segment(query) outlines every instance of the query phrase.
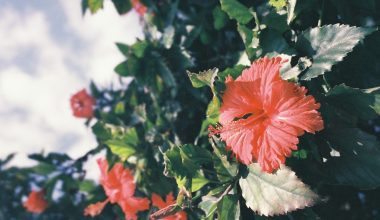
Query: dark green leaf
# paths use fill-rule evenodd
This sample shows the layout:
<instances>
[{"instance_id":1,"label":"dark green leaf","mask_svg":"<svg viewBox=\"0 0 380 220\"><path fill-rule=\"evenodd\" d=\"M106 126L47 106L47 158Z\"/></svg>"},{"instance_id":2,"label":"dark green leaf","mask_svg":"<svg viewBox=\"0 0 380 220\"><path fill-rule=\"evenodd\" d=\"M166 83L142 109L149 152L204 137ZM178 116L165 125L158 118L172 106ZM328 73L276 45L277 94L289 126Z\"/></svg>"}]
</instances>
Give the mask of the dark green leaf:
<instances>
[{"instance_id":1,"label":"dark green leaf","mask_svg":"<svg viewBox=\"0 0 380 220\"><path fill-rule=\"evenodd\" d=\"M39 164L31 168L35 173L42 175L47 175L51 173L56 170L55 166L51 164L43 162L40 162Z\"/></svg>"},{"instance_id":2,"label":"dark green leaf","mask_svg":"<svg viewBox=\"0 0 380 220\"><path fill-rule=\"evenodd\" d=\"M267 28L260 33L260 45L262 49L262 55L264 55L268 53L274 52L278 54L286 54L291 55L295 53L295 50L289 46L285 39L283 38L282 34L275 30Z\"/></svg>"},{"instance_id":3,"label":"dark green leaf","mask_svg":"<svg viewBox=\"0 0 380 220\"><path fill-rule=\"evenodd\" d=\"M375 94L370 93L366 93L360 89L352 88L343 84L335 87L329 91L326 95L326 99L329 104L346 112L353 115L357 116L362 119L366 120L373 119L379 116L380 112L379 110L380 106L380 101Z\"/></svg>"},{"instance_id":4,"label":"dark green leaf","mask_svg":"<svg viewBox=\"0 0 380 220\"><path fill-rule=\"evenodd\" d=\"M95 123L96 124L92 126L92 130L93 132L99 140L104 141L109 139L112 138L112 134L110 130L111 129L106 128L104 123L100 121L99 121Z\"/></svg>"},{"instance_id":5,"label":"dark green leaf","mask_svg":"<svg viewBox=\"0 0 380 220\"><path fill-rule=\"evenodd\" d=\"M253 16L252 14L247 7L240 3L236 0L220 0L222 10L226 12L231 19L234 19L238 21L238 23L245 24L252 20Z\"/></svg>"},{"instance_id":6,"label":"dark green leaf","mask_svg":"<svg viewBox=\"0 0 380 220\"><path fill-rule=\"evenodd\" d=\"M218 6L216 6L213 11L212 14L213 12L214 24L213 22L215 30L220 30L225 26L228 21L228 17L226 13L222 11L220 7Z\"/></svg>"},{"instance_id":7,"label":"dark green leaf","mask_svg":"<svg viewBox=\"0 0 380 220\"><path fill-rule=\"evenodd\" d=\"M130 11L132 6L130 1L128 0L112 0L113 3L116 9L120 15L124 14Z\"/></svg>"},{"instance_id":8,"label":"dark green leaf","mask_svg":"<svg viewBox=\"0 0 380 220\"><path fill-rule=\"evenodd\" d=\"M225 195L221 201L217 204L217 207L218 219L222 220L239 219L240 217L240 212L239 199L238 195L227 194L229 195Z\"/></svg>"},{"instance_id":9,"label":"dark green leaf","mask_svg":"<svg viewBox=\"0 0 380 220\"><path fill-rule=\"evenodd\" d=\"M376 137L366 133L356 128L350 128L339 126L335 126L326 131L325 136L332 148L339 152L338 155L327 159L324 165L325 171L330 174L332 179L334 179L336 183L353 186L366 189L372 189L380 186L380 177L379 173L380 167L380 150L379 148L380 144L376 139Z\"/></svg>"},{"instance_id":10,"label":"dark green leaf","mask_svg":"<svg viewBox=\"0 0 380 220\"><path fill-rule=\"evenodd\" d=\"M166 84L170 87L174 87L177 85L176 82L175 77L174 79L173 73L162 58L163 57L157 56L156 60L156 64L157 70L164 82Z\"/></svg>"},{"instance_id":11,"label":"dark green leaf","mask_svg":"<svg viewBox=\"0 0 380 220\"><path fill-rule=\"evenodd\" d=\"M122 43L116 43L116 45L119 50L123 55L128 57L130 52L130 46Z\"/></svg>"}]
</instances>

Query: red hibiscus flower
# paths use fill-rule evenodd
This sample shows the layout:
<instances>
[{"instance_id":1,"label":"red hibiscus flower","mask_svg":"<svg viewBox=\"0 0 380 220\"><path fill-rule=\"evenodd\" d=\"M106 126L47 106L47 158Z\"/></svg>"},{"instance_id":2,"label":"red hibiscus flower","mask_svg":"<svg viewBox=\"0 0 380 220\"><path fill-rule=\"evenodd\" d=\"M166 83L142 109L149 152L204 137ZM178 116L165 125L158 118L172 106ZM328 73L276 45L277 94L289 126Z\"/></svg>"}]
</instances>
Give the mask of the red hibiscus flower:
<instances>
[{"instance_id":1,"label":"red hibiscus flower","mask_svg":"<svg viewBox=\"0 0 380 220\"><path fill-rule=\"evenodd\" d=\"M44 199L45 194L43 190L41 191L32 191L29 195L27 199L23 204L26 209L30 212L35 213L41 213L47 208L48 204L48 202Z\"/></svg>"},{"instance_id":2,"label":"red hibiscus flower","mask_svg":"<svg viewBox=\"0 0 380 220\"><path fill-rule=\"evenodd\" d=\"M160 209L163 209L167 207L176 203L175 199L174 201L173 193L171 191L166 197L166 202L157 194L153 193L152 196L152 205ZM185 220L187 219L187 215L186 212L182 211L180 211L172 215L167 216L163 218L160 219L162 220Z\"/></svg>"},{"instance_id":3,"label":"red hibiscus flower","mask_svg":"<svg viewBox=\"0 0 380 220\"><path fill-rule=\"evenodd\" d=\"M81 118L89 118L93 117L93 107L95 104L95 99L87 93L85 89L83 89L71 97L70 102L71 106L74 116Z\"/></svg>"},{"instance_id":4,"label":"red hibiscus flower","mask_svg":"<svg viewBox=\"0 0 380 220\"><path fill-rule=\"evenodd\" d=\"M137 219L137 211L143 211L149 209L149 200L146 198L140 198L134 196L136 185L134 182L132 173L129 169L125 169L122 163L116 163L109 172L108 169L109 166L107 160L103 159L98 159L97 161L100 168L101 174L100 182L108 198L104 201L89 205L84 211L85 215L95 216L101 213L103 209L108 202L113 203L117 203L121 207L125 214L125 219Z\"/></svg>"},{"instance_id":5,"label":"red hibiscus flower","mask_svg":"<svg viewBox=\"0 0 380 220\"><path fill-rule=\"evenodd\" d=\"M288 82L280 78L279 70L282 63L280 56L275 58L262 58L252 63L251 67L244 70L241 75L235 80L229 75L226 80L226 89L222 97L223 101L220 110L220 116L219 120L221 125L217 130L222 140L226 142L227 148L231 149L238 159L243 163L248 165L254 161L258 161L262 169L267 172L271 172L279 168L279 166L285 162L285 158L291 156L291 151L297 149L298 139L305 131L312 133L323 129L323 121L320 114L317 110L320 106L311 95L306 95L307 91L305 87L301 87L294 83Z\"/></svg>"},{"instance_id":6,"label":"red hibiscus flower","mask_svg":"<svg viewBox=\"0 0 380 220\"><path fill-rule=\"evenodd\" d=\"M147 11L147 7L140 2L140 0L131 0L132 5L133 7L140 16L144 16L144 15Z\"/></svg>"}]
</instances>

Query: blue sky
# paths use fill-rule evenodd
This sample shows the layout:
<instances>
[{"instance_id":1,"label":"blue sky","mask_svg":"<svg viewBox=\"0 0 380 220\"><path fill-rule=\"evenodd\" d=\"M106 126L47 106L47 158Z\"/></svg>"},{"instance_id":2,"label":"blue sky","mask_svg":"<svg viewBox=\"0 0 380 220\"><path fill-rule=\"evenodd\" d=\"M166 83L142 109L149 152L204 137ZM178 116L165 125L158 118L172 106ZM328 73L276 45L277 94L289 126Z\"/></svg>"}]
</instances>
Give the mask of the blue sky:
<instances>
[{"instance_id":1,"label":"blue sky","mask_svg":"<svg viewBox=\"0 0 380 220\"><path fill-rule=\"evenodd\" d=\"M72 94L83 88L87 88L91 79L101 87L106 87L118 81L113 69L123 58L114 44L116 42L133 43L137 37L142 38L142 33L138 16L134 11L122 16L118 15L110 1L105 1L105 9L94 15L87 13L83 18L79 0L57 0L53 1L41 0L0 0L0 139L0 158L5 157L8 153L16 152L17 156L13 162L14 165L26 166L34 163L26 158L28 153L57 151L64 152L75 158L97 145L90 129L84 126L84 121L73 117L69 105L69 100ZM95 157L89 163L88 167L95 167ZM90 173L96 175L96 170L91 169Z\"/></svg>"}]
</instances>

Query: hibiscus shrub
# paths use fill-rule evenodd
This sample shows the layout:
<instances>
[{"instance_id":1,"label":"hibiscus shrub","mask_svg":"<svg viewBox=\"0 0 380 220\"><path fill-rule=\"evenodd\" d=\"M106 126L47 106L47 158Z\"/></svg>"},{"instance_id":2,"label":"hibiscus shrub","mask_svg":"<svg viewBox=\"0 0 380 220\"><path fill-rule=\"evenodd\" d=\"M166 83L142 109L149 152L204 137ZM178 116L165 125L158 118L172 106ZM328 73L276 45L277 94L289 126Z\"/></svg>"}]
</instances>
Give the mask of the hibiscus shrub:
<instances>
[{"instance_id":1,"label":"hibiscus shrub","mask_svg":"<svg viewBox=\"0 0 380 220\"><path fill-rule=\"evenodd\" d=\"M74 116L86 119L98 141L98 146L79 159L73 159L64 154L30 155L39 165L29 168L4 167L11 157L0 162L1 202L0 219L118 219L380 219L380 146L379 142L380 86L379 52L380 44L380 3L374 0L359 1L351 0L260 0L256 1L240 0L181 1L177 0L112 0L118 12L123 15L133 9L138 12L145 36L132 45L115 43L126 59L113 70L120 76L121 88L99 88L92 82L89 90L82 90L72 97L71 104ZM88 158L97 159L101 173L99 185L86 179L83 164ZM103 7L103 0L82 0L83 12L95 13ZM106 154L105 158L95 155L102 151Z\"/></svg>"}]
</instances>

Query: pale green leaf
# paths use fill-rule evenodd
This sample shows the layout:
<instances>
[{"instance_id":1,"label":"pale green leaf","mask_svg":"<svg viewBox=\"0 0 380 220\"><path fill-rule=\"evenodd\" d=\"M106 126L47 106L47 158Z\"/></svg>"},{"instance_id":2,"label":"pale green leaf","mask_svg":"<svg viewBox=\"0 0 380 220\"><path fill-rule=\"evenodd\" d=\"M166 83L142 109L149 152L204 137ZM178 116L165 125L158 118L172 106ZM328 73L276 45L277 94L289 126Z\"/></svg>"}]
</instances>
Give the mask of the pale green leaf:
<instances>
[{"instance_id":1,"label":"pale green leaf","mask_svg":"<svg viewBox=\"0 0 380 220\"><path fill-rule=\"evenodd\" d=\"M269 0L269 4L274 7L278 10L279 10L286 6L287 2L286 0Z\"/></svg>"},{"instance_id":2,"label":"pale green leaf","mask_svg":"<svg viewBox=\"0 0 380 220\"><path fill-rule=\"evenodd\" d=\"M193 87L198 88L205 86L209 86L212 88L215 77L217 76L218 70L217 68L213 68L213 69L208 70L200 72L201 73L192 73L188 71L187 72L189 78L193 86Z\"/></svg>"},{"instance_id":3,"label":"pale green leaf","mask_svg":"<svg viewBox=\"0 0 380 220\"><path fill-rule=\"evenodd\" d=\"M249 172L247 176L240 179L239 183L242 191L242 195L246 201L246 205L254 211L261 215L270 216L283 214L312 205L314 204L318 197L310 188L297 178L294 172L284 165L281 166L279 170L272 174L268 173L262 171L260 166L256 163L254 163L248 166Z\"/></svg>"},{"instance_id":4,"label":"pale green leaf","mask_svg":"<svg viewBox=\"0 0 380 220\"><path fill-rule=\"evenodd\" d=\"M122 160L126 160L127 159L136 152L136 151L133 146L129 145L131 144L126 143L122 140L109 140L105 142L109 147L113 154L118 155Z\"/></svg>"},{"instance_id":5,"label":"pale green leaf","mask_svg":"<svg viewBox=\"0 0 380 220\"><path fill-rule=\"evenodd\" d=\"M209 183L209 180L204 177L200 172L197 172L193 178L192 179L191 191L194 192L195 192L199 190L204 186Z\"/></svg>"},{"instance_id":6,"label":"pale green leaf","mask_svg":"<svg viewBox=\"0 0 380 220\"><path fill-rule=\"evenodd\" d=\"M198 206L201 209L205 212L205 217L208 218L213 216L217 208L218 198L211 196L203 196L201 201Z\"/></svg>"},{"instance_id":7,"label":"pale green leaf","mask_svg":"<svg viewBox=\"0 0 380 220\"><path fill-rule=\"evenodd\" d=\"M355 46L367 35L368 35L375 30L371 28L364 28L338 24L327 25L306 30L298 37L296 44L297 48L305 53L313 59L313 64L300 79L309 80L325 73L331 70L332 66L341 61L348 53L352 51Z\"/></svg>"},{"instance_id":8,"label":"pale green leaf","mask_svg":"<svg viewBox=\"0 0 380 220\"><path fill-rule=\"evenodd\" d=\"M93 15L95 13L100 9L103 8L103 0L87 0L87 5Z\"/></svg>"}]
</instances>

